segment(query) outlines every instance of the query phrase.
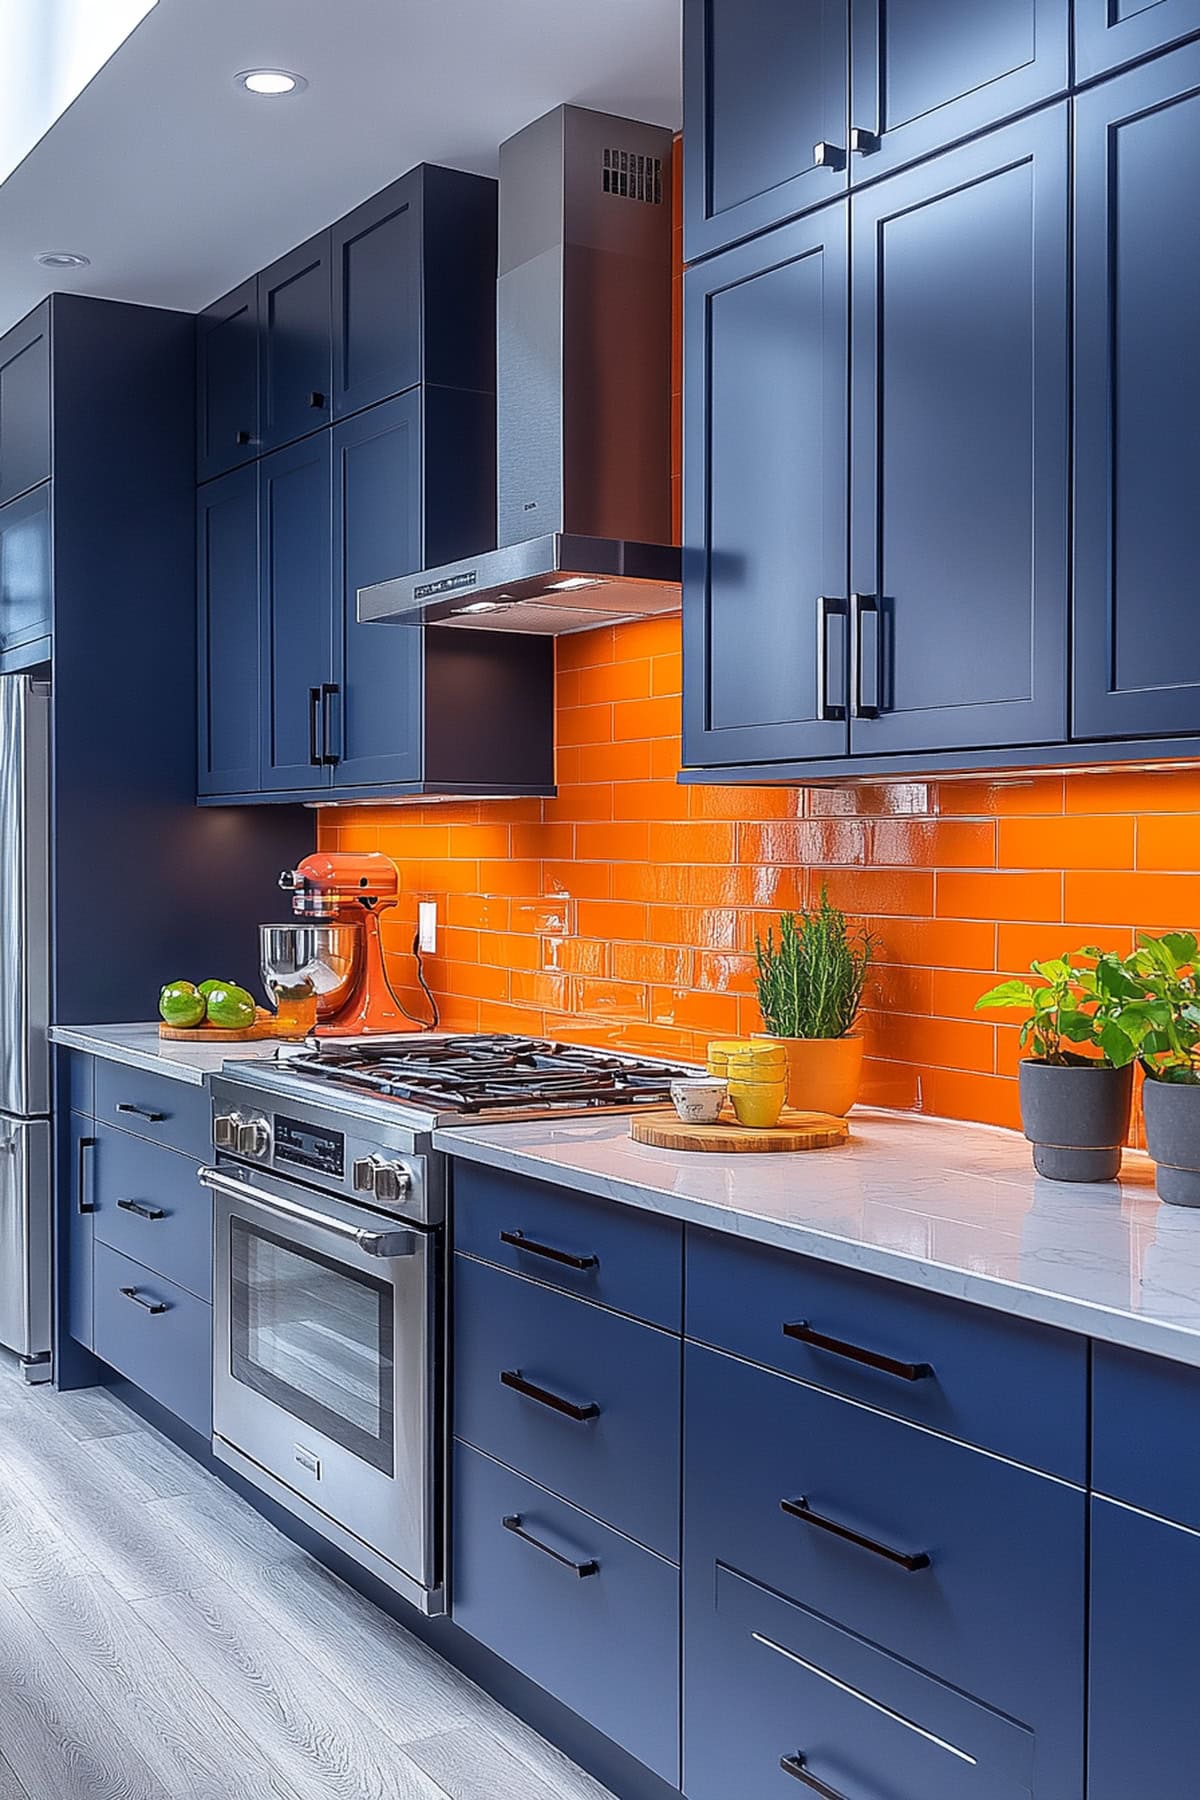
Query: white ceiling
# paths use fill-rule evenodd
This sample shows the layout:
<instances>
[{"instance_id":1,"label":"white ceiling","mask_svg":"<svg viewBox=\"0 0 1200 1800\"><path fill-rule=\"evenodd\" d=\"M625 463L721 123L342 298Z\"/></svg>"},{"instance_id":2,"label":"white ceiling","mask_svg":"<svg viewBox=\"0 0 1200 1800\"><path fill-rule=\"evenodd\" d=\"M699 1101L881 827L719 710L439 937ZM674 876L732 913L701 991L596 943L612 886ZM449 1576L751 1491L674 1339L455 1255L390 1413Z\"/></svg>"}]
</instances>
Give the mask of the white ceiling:
<instances>
[{"instance_id":1,"label":"white ceiling","mask_svg":"<svg viewBox=\"0 0 1200 1800\"><path fill-rule=\"evenodd\" d=\"M0 188L0 331L55 288L195 311L423 159L494 174L497 147L511 132L565 100L677 127L680 113L680 0L162 0ZM300 72L310 84L305 93L281 99L255 98L233 85L235 73L259 65ZM33 259L46 250L83 252L93 264L77 274L42 270Z\"/></svg>"}]
</instances>

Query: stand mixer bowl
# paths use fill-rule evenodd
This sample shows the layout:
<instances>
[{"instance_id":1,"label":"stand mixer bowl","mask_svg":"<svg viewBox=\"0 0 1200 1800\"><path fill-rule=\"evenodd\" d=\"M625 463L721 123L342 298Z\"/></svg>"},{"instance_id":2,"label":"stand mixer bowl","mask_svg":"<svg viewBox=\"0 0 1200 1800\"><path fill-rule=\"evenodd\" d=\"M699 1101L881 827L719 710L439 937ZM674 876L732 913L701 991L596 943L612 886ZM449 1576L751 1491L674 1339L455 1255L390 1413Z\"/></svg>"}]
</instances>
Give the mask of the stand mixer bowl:
<instances>
[{"instance_id":1,"label":"stand mixer bowl","mask_svg":"<svg viewBox=\"0 0 1200 1800\"><path fill-rule=\"evenodd\" d=\"M260 967L266 995L276 1007L316 997L318 1022L336 1017L351 1000L361 979L364 957L364 936L358 924L294 922L260 925Z\"/></svg>"}]
</instances>

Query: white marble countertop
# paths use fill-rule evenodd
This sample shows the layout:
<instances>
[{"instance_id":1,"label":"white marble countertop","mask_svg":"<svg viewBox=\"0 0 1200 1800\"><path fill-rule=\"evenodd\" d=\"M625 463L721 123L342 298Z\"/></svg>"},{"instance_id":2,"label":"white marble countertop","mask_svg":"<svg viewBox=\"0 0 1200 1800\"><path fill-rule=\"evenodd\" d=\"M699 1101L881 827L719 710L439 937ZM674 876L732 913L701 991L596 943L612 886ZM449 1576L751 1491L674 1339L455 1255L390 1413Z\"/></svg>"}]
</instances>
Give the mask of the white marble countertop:
<instances>
[{"instance_id":1,"label":"white marble countertop","mask_svg":"<svg viewBox=\"0 0 1200 1800\"><path fill-rule=\"evenodd\" d=\"M159 1038L157 1022L147 1023L50 1027L49 1038L55 1044L200 1086L210 1074L219 1072L224 1062L232 1058L253 1060L273 1056L276 1042L199 1044Z\"/></svg>"},{"instance_id":2,"label":"white marble countertop","mask_svg":"<svg viewBox=\"0 0 1200 1800\"><path fill-rule=\"evenodd\" d=\"M1160 1204L1155 1197L1153 1167L1143 1155L1127 1154L1120 1184L1055 1184L1034 1174L1028 1144L1016 1133L911 1115L862 1110L851 1114L852 1141L838 1150L777 1155L691 1154L639 1146L629 1138L627 1116L448 1128L435 1133L434 1146L454 1155L920 1287L1200 1367L1200 1211Z\"/></svg>"}]
</instances>

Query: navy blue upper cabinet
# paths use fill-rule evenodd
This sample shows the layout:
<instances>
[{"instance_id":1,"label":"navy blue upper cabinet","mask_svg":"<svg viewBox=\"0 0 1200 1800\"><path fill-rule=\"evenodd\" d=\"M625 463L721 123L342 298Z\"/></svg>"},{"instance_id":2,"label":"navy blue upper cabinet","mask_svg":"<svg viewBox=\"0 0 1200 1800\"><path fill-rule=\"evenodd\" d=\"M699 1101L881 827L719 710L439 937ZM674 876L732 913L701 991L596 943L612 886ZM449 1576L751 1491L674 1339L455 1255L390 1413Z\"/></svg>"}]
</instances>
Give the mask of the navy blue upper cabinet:
<instances>
[{"instance_id":1,"label":"navy blue upper cabinet","mask_svg":"<svg viewBox=\"0 0 1200 1800\"><path fill-rule=\"evenodd\" d=\"M198 793L208 796L254 792L259 787L259 631L258 470L250 464L200 488L197 494L198 674L199 719L198 746Z\"/></svg>"},{"instance_id":2,"label":"navy blue upper cabinet","mask_svg":"<svg viewBox=\"0 0 1200 1800\"><path fill-rule=\"evenodd\" d=\"M902 0L851 0L850 179L855 183L873 178L1006 119L1067 89L1069 77L1069 0Z\"/></svg>"},{"instance_id":3,"label":"navy blue upper cabinet","mask_svg":"<svg viewBox=\"0 0 1200 1800\"><path fill-rule=\"evenodd\" d=\"M1091 1576L1091 1629L1088 1779L1088 1800L1130 1800L1135 1794L1156 1800L1193 1800L1200 1763L1200 1720L1194 1699L1195 1623L1200 1601L1200 1536L1098 1498L1092 1501Z\"/></svg>"},{"instance_id":4,"label":"navy blue upper cabinet","mask_svg":"<svg viewBox=\"0 0 1200 1800\"><path fill-rule=\"evenodd\" d=\"M261 783L266 790L307 789L329 785L335 753L330 734L335 725L330 704L332 637L331 433L323 432L263 459L259 466L261 539Z\"/></svg>"},{"instance_id":5,"label":"navy blue upper cabinet","mask_svg":"<svg viewBox=\"0 0 1200 1800\"><path fill-rule=\"evenodd\" d=\"M790 218L843 192L847 182L847 0L698 0L684 0L684 71L686 154L684 159L685 255L689 261Z\"/></svg>"},{"instance_id":6,"label":"navy blue upper cabinet","mask_svg":"<svg viewBox=\"0 0 1200 1800\"><path fill-rule=\"evenodd\" d=\"M1075 553L1073 730L1081 738L1195 734L1200 724L1200 617L1192 601L1199 537L1196 528L1200 459L1195 423L1200 403L1200 367L1196 355L1195 297L1200 279L1200 217L1190 199L1200 182L1200 44L1106 81L1077 99L1076 187Z\"/></svg>"},{"instance_id":7,"label":"navy blue upper cabinet","mask_svg":"<svg viewBox=\"0 0 1200 1800\"><path fill-rule=\"evenodd\" d=\"M489 179L431 165L420 165L335 225L332 232L334 342L333 414L339 418L402 392L421 381L494 392L494 286L496 274L496 185Z\"/></svg>"},{"instance_id":8,"label":"navy blue upper cabinet","mask_svg":"<svg viewBox=\"0 0 1200 1800\"><path fill-rule=\"evenodd\" d=\"M335 780L341 785L412 781L421 776L422 630L357 624L357 589L421 567L421 394L417 389L334 427L334 532L340 566L340 591L335 619L335 671L339 760Z\"/></svg>"},{"instance_id":9,"label":"navy blue upper cabinet","mask_svg":"<svg viewBox=\"0 0 1200 1800\"><path fill-rule=\"evenodd\" d=\"M307 434L330 420L332 374L330 236L328 229L286 255L258 276L257 296L259 343L261 440L263 450L274 450Z\"/></svg>"},{"instance_id":10,"label":"navy blue upper cabinet","mask_svg":"<svg viewBox=\"0 0 1200 1800\"><path fill-rule=\"evenodd\" d=\"M0 339L0 505L46 480L51 474L49 312L47 302Z\"/></svg>"},{"instance_id":11,"label":"navy blue upper cabinet","mask_svg":"<svg viewBox=\"0 0 1200 1800\"><path fill-rule=\"evenodd\" d=\"M253 277L202 313L197 320L197 480L205 481L255 458L260 451L257 307L257 283Z\"/></svg>"},{"instance_id":12,"label":"navy blue upper cabinet","mask_svg":"<svg viewBox=\"0 0 1200 1800\"><path fill-rule=\"evenodd\" d=\"M685 282L685 668L684 761L703 766L846 754L846 466L847 208L836 204L688 271Z\"/></svg>"},{"instance_id":13,"label":"navy blue upper cabinet","mask_svg":"<svg viewBox=\"0 0 1200 1800\"><path fill-rule=\"evenodd\" d=\"M1066 105L1041 112L861 192L852 201L853 334L851 352L851 748L855 753L930 751L1060 741L1066 733L1068 474L1068 123Z\"/></svg>"},{"instance_id":14,"label":"navy blue upper cabinet","mask_svg":"<svg viewBox=\"0 0 1200 1800\"><path fill-rule=\"evenodd\" d=\"M1076 79L1082 82L1200 33L1200 0L1074 0Z\"/></svg>"}]
</instances>

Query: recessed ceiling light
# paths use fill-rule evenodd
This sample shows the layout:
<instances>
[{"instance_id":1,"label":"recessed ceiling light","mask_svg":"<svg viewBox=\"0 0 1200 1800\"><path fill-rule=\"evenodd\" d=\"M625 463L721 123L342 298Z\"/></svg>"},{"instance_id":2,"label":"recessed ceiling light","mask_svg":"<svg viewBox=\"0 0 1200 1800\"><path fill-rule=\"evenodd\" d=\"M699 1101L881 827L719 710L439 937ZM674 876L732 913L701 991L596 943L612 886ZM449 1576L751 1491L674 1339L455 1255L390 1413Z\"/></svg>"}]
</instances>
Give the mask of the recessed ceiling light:
<instances>
[{"instance_id":1,"label":"recessed ceiling light","mask_svg":"<svg viewBox=\"0 0 1200 1800\"><path fill-rule=\"evenodd\" d=\"M39 253L35 259L40 266L57 270L82 268L90 266L91 259L84 254L61 251Z\"/></svg>"},{"instance_id":2,"label":"recessed ceiling light","mask_svg":"<svg viewBox=\"0 0 1200 1800\"><path fill-rule=\"evenodd\" d=\"M266 97L280 97L304 91L308 84L305 78L295 73L280 69L261 68L239 72L235 77L236 84L253 94Z\"/></svg>"}]
</instances>

